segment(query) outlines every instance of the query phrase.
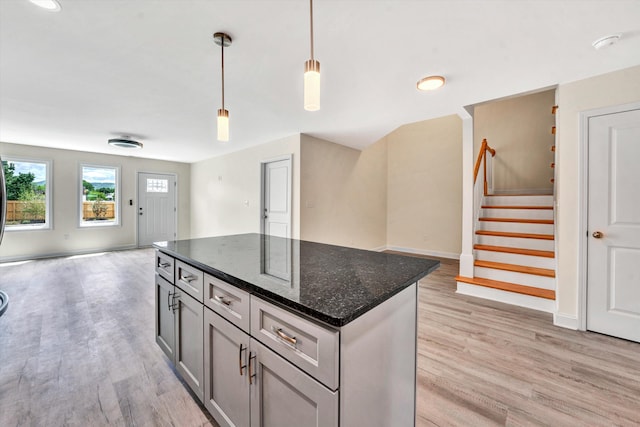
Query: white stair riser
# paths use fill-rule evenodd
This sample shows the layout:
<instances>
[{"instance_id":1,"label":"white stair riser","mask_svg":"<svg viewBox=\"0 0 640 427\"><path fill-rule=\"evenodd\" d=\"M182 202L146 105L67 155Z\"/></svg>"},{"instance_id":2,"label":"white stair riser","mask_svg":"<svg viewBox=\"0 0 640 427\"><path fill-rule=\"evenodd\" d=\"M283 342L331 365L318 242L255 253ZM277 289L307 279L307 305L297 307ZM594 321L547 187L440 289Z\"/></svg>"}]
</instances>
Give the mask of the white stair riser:
<instances>
[{"instance_id":1,"label":"white stair riser","mask_svg":"<svg viewBox=\"0 0 640 427\"><path fill-rule=\"evenodd\" d=\"M554 241L552 240L533 239L523 238L506 237L494 236L476 235L476 243L485 245L498 246L503 246L517 248L553 251L554 249Z\"/></svg>"},{"instance_id":2,"label":"white stair riser","mask_svg":"<svg viewBox=\"0 0 640 427\"><path fill-rule=\"evenodd\" d=\"M554 228L553 224L522 223L513 222L479 221L481 231L482 230L526 233L545 234L554 234Z\"/></svg>"},{"instance_id":3,"label":"white stair riser","mask_svg":"<svg viewBox=\"0 0 640 427\"><path fill-rule=\"evenodd\" d=\"M554 270L556 266L555 258L551 258L518 254L481 250L475 250L475 259L502 263L519 265L531 267L545 268Z\"/></svg>"},{"instance_id":4,"label":"white stair riser","mask_svg":"<svg viewBox=\"0 0 640 427\"><path fill-rule=\"evenodd\" d=\"M513 206L511 205L524 206L553 206L553 195L545 195L543 196L488 196L484 198L484 204L488 205Z\"/></svg>"},{"instance_id":5,"label":"white stair riser","mask_svg":"<svg viewBox=\"0 0 640 427\"><path fill-rule=\"evenodd\" d=\"M556 309L556 302L552 300L541 298L495 289L465 283L461 282L457 282L457 293L483 298L538 310L551 313L555 313Z\"/></svg>"},{"instance_id":6,"label":"white stair riser","mask_svg":"<svg viewBox=\"0 0 640 427\"><path fill-rule=\"evenodd\" d=\"M501 270L491 268L479 267L475 266L474 269L474 277L484 278L534 287L546 289L555 290L555 278L551 278L542 276Z\"/></svg>"},{"instance_id":7,"label":"white stair riser","mask_svg":"<svg viewBox=\"0 0 640 427\"><path fill-rule=\"evenodd\" d=\"M534 219L553 219L553 209L489 209L483 208L480 213L480 217L499 218L511 218Z\"/></svg>"}]
</instances>

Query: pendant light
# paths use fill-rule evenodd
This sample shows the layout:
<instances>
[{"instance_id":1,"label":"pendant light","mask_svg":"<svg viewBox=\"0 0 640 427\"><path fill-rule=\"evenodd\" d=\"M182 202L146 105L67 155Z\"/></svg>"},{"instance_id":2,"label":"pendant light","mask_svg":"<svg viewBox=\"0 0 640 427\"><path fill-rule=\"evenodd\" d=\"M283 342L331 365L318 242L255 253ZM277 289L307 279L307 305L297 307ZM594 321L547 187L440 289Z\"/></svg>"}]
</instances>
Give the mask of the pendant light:
<instances>
[{"instance_id":1,"label":"pendant light","mask_svg":"<svg viewBox=\"0 0 640 427\"><path fill-rule=\"evenodd\" d=\"M215 43L219 46L221 46L221 66L222 74L221 72L222 92L222 108L218 109L217 118L217 140L221 142L227 142L229 139L229 111L225 109L225 97L224 92L225 88L224 83L224 48L230 46L232 42L231 37L225 33L221 32L216 32L213 36Z\"/></svg>"},{"instance_id":2,"label":"pendant light","mask_svg":"<svg viewBox=\"0 0 640 427\"><path fill-rule=\"evenodd\" d=\"M313 19L313 0L310 0L310 36L311 58L305 62L304 85L304 108L308 111L316 111L320 109L320 62L314 59Z\"/></svg>"}]
</instances>

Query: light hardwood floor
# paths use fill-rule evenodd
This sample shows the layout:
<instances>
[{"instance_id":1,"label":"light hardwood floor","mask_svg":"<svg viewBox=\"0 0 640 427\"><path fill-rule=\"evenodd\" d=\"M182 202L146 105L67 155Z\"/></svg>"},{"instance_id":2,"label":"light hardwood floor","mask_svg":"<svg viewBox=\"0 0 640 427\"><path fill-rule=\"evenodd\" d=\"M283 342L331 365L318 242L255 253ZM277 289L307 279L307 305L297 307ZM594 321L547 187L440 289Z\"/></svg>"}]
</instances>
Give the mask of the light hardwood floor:
<instances>
[{"instance_id":1,"label":"light hardwood floor","mask_svg":"<svg viewBox=\"0 0 640 427\"><path fill-rule=\"evenodd\" d=\"M48 259L15 265L0 264L0 287L10 295L9 310L0 319L0 426L97 426L101 425L154 426L189 426L216 425L180 382L154 340L153 303L153 252L148 249L110 253L89 257ZM443 259L441 268L420 283L418 382L418 426L546 425L559 426L586 425L640 425L640 344L591 333L577 332L554 327L548 314L454 294L458 262Z\"/></svg>"}]
</instances>

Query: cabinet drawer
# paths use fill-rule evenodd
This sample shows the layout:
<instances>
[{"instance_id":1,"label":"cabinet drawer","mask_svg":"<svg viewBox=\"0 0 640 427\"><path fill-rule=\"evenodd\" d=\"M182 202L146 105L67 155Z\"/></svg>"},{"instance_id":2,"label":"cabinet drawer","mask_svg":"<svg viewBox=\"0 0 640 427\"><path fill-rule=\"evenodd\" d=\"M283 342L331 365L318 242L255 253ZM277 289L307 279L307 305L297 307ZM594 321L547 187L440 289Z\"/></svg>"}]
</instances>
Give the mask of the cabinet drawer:
<instances>
[{"instance_id":1,"label":"cabinet drawer","mask_svg":"<svg viewBox=\"0 0 640 427\"><path fill-rule=\"evenodd\" d=\"M203 293L204 273L200 270L181 261L176 260L175 275L175 285L179 287L201 303L203 303Z\"/></svg>"},{"instance_id":2,"label":"cabinet drawer","mask_svg":"<svg viewBox=\"0 0 640 427\"><path fill-rule=\"evenodd\" d=\"M249 334L250 325L249 321L250 301L248 293L233 286L209 274L204 274L204 304L215 312Z\"/></svg>"},{"instance_id":3,"label":"cabinet drawer","mask_svg":"<svg viewBox=\"0 0 640 427\"><path fill-rule=\"evenodd\" d=\"M326 328L276 306L252 295L251 300L251 335L272 349L277 353L312 376L332 390L337 390L338 383L339 332Z\"/></svg>"},{"instance_id":4,"label":"cabinet drawer","mask_svg":"<svg viewBox=\"0 0 640 427\"><path fill-rule=\"evenodd\" d=\"M161 252L157 250L155 252L155 266L156 272L170 283L174 285L174 269L175 263L174 258Z\"/></svg>"}]
</instances>

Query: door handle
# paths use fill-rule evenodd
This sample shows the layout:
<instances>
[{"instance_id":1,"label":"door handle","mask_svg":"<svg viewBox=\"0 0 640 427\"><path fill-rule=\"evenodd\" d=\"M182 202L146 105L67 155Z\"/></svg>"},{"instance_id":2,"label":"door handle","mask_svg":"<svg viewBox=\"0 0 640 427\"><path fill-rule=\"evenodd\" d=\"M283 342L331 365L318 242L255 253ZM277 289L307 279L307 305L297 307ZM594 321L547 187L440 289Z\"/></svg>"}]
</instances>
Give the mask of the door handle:
<instances>
[{"instance_id":1,"label":"door handle","mask_svg":"<svg viewBox=\"0 0 640 427\"><path fill-rule=\"evenodd\" d=\"M602 232L598 231L594 231L596 232L593 232L592 236L597 239L599 239L603 237L604 236Z\"/></svg>"},{"instance_id":2,"label":"door handle","mask_svg":"<svg viewBox=\"0 0 640 427\"><path fill-rule=\"evenodd\" d=\"M171 310L172 309L170 301L169 301L172 295L172 293L170 290L168 293L167 303L168 307L168 310Z\"/></svg>"},{"instance_id":3,"label":"door handle","mask_svg":"<svg viewBox=\"0 0 640 427\"><path fill-rule=\"evenodd\" d=\"M249 352L249 381L250 385L252 385L254 381L252 379L256 377L256 373L253 372L254 369L252 361L256 359L256 354L251 352Z\"/></svg>"},{"instance_id":4,"label":"door handle","mask_svg":"<svg viewBox=\"0 0 640 427\"><path fill-rule=\"evenodd\" d=\"M246 362L243 366L242 359L242 352L246 350L247 349L241 342L239 349L239 366L240 376L244 375L243 374L243 369L247 367Z\"/></svg>"}]
</instances>

